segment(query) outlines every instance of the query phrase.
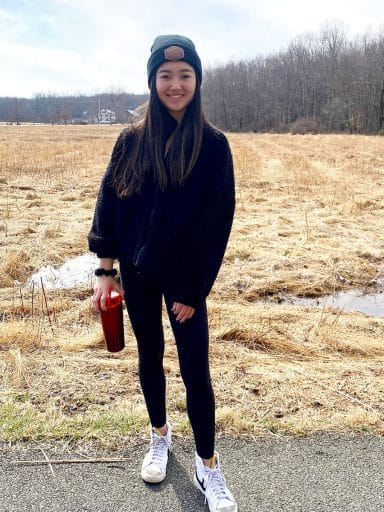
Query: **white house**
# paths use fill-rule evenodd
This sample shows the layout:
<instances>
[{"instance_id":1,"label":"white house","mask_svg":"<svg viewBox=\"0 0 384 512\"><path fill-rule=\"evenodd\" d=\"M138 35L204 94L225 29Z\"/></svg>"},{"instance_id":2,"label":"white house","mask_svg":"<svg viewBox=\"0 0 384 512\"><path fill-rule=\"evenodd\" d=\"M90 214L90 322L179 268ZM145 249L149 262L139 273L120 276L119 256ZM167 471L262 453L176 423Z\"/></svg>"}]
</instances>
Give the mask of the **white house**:
<instances>
[{"instance_id":1,"label":"white house","mask_svg":"<svg viewBox=\"0 0 384 512\"><path fill-rule=\"evenodd\" d=\"M101 124L111 124L116 122L116 113L108 109L101 109L100 111L99 109L98 119L98 123Z\"/></svg>"}]
</instances>

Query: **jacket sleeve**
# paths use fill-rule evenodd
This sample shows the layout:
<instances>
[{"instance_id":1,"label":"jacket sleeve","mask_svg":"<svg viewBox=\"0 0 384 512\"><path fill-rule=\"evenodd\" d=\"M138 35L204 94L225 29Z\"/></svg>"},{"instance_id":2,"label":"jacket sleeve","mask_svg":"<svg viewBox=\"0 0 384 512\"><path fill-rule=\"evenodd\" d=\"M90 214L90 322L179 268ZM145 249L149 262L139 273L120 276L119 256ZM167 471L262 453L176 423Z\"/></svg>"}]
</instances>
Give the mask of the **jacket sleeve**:
<instances>
[{"instance_id":1,"label":"jacket sleeve","mask_svg":"<svg viewBox=\"0 0 384 512\"><path fill-rule=\"evenodd\" d=\"M102 179L97 198L92 225L88 237L88 245L90 251L96 253L99 258L109 258L116 259L118 255L118 241L116 238L116 221L115 217L117 197L112 184L112 171L117 159L122 155L125 130L119 136L115 144L108 166Z\"/></svg>"},{"instance_id":2,"label":"jacket sleeve","mask_svg":"<svg viewBox=\"0 0 384 512\"><path fill-rule=\"evenodd\" d=\"M199 216L199 220L193 232L188 248L182 261L177 267L172 285L172 294L177 302L194 307L207 297L215 281L222 263L233 221L235 206L235 193L233 163L231 151L226 137L221 133L221 141L222 145L220 149L219 162L215 172Z\"/></svg>"}]
</instances>

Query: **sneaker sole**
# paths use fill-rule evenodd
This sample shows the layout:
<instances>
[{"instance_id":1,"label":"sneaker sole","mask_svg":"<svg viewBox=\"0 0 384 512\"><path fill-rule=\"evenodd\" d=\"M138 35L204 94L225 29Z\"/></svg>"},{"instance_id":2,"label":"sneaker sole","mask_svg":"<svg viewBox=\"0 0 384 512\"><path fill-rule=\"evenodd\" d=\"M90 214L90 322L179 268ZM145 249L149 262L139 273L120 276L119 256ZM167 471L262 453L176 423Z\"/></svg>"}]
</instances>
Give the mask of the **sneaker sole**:
<instances>
[{"instance_id":1,"label":"sneaker sole","mask_svg":"<svg viewBox=\"0 0 384 512\"><path fill-rule=\"evenodd\" d=\"M143 480L144 481L148 483L161 483L166 478L166 474L161 474L157 476L146 475L144 472L141 472L141 477Z\"/></svg>"}]
</instances>

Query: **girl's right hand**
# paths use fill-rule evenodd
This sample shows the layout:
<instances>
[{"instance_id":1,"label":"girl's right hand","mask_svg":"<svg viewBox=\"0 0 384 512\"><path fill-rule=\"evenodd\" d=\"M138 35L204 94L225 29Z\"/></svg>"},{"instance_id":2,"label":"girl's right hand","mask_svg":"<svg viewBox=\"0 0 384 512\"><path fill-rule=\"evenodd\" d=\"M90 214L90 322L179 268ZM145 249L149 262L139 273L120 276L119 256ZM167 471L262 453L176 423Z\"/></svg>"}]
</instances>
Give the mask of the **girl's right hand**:
<instances>
[{"instance_id":1,"label":"girl's right hand","mask_svg":"<svg viewBox=\"0 0 384 512\"><path fill-rule=\"evenodd\" d=\"M110 290L114 290L121 294L124 299L124 292L119 283L114 277L110 276L100 276L96 277L96 281L94 287L94 292L91 300L94 310L99 313L106 310L106 300Z\"/></svg>"}]
</instances>

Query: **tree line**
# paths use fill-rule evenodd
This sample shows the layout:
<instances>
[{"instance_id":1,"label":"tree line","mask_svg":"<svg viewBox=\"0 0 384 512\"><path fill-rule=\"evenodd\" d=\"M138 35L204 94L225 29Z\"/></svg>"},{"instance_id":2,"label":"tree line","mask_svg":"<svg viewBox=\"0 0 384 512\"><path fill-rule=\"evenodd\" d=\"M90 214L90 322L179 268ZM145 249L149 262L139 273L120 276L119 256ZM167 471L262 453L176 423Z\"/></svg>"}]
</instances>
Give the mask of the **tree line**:
<instances>
[{"instance_id":1,"label":"tree line","mask_svg":"<svg viewBox=\"0 0 384 512\"><path fill-rule=\"evenodd\" d=\"M118 89L111 89L110 91L95 95L89 96L84 95L74 96L66 96L54 94L38 94L31 99L12 97L4 97L0 98L0 121L19 124L23 122L38 123L63 124L75 123L80 124L95 123L97 120L99 109L107 108L115 112L116 116L116 122L121 123L125 123L130 119L128 110L133 110L139 105L146 101L148 97L146 94L130 94Z\"/></svg>"},{"instance_id":2,"label":"tree line","mask_svg":"<svg viewBox=\"0 0 384 512\"><path fill-rule=\"evenodd\" d=\"M339 132L375 134L384 132L384 32L369 33L350 39L341 22L332 22L324 25L320 32L304 34L291 41L285 49L267 56L257 56L251 59L232 61L205 69L202 90L203 106L209 120L221 129L229 131L267 131L300 133L311 132ZM64 96L40 94L31 99L15 98L0 98L0 121L15 122L65 123L74 122L96 122L99 106L116 112L116 122L125 123L133 121L128 112L148 99L148 95L129 94L121 90L111 90L102 94L91 96Z\"/></svg>"},{"instance_id":3,"label":"tree line","mask_svg":"<svg viewBox=\"0 0 384 512\"><path fill-rule=\"evenodd\" d=\"M212 67L206 71L204 81L204 105L210 121L225 130L235 131L318 132L382 133L384 129L384 32L360 36L351 41L347 36L342 23L334 22L324 25L320 32L303 35L292 41L286 49L269 56L261 56L248 60L235 61Z\"/></svg>"}]
</instances>

